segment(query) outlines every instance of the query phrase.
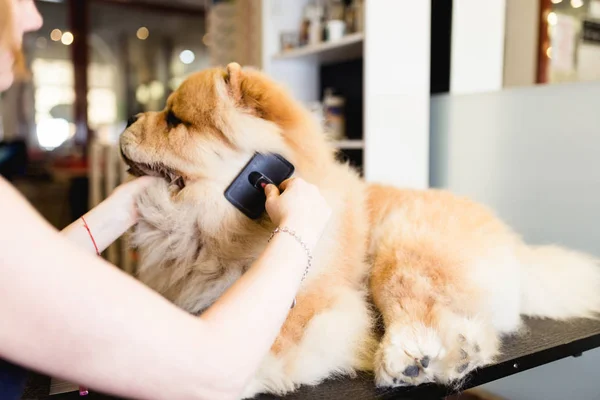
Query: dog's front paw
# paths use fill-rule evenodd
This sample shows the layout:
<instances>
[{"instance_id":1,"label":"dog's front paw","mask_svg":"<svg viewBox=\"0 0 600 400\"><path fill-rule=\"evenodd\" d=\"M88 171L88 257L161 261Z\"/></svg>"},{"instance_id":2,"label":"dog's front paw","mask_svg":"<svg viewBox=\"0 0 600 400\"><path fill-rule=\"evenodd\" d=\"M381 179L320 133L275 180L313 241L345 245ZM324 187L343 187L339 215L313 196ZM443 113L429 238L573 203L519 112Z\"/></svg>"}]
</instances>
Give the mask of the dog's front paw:
<instances>
[{"instance_id":1,"label":"dog's front paw","mask_svg":"<svg viewBox=\"0 0 600 400\"><path fill-rule=\"evenodd\" d=\"M459 384L471 372L475 369L491 362L498 353L499 343L497 336L489 324L479 321L461 317L456 317L451 320L441 324L439 328L428 327L422 324L403 325L398 324L388 327L376 356L375 370L377 386L411 386L429 382L435 382L443 384Z\"/></svg>"}]
</instances>

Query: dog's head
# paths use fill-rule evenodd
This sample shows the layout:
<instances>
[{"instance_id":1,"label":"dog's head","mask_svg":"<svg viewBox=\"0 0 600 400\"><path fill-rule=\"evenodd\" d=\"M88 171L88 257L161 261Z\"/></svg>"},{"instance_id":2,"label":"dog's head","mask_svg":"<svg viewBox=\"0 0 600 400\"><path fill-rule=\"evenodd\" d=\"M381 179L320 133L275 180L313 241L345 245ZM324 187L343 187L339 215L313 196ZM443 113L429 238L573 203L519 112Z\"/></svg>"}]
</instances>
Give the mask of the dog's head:
<instances>
[{"instance_id":1,"label":"dog's head","mask_svg":"<svg viewBox=\"0 0 600 400\"><path fill-rule=\"evenodd\" d=\"M163 111L142 113L132 120L120 140L121 153L132 174L160 176L167 180L171 197L177 201L195 205L204 230L220 231L223 225L233 226L233 221L244 221L244 217L224 198L224 191L256 152L280 154L296 166L296 175L309 179L322 173L325 164L334 163L333 150L327 144L318 124L308 111L277 84L261 73L252 69L243 69L237 64L231 64L224 68L208 69L191 76L170 96Z\"/></svg>"},{"instance_id":2,"label":"dog's head","mask_svg":"<svg viewBox=\"0 0 600 400\"><path fill-rule=\"evenodd\" d=\"M197 73L186 80L169 98L163 111L140 114L132 120L120 140L121 152L133 175L153 175L163 177L180 191L191 185L206 184L222 190L231 182L255 152L273 152L281 154L302 169L302 165L308 165L310 161L329 160L331 155L316 125L306 110L289 96L286 91L261 73L251 69L243 69L235 63L223 68L214 68Z\"/></svg>"}]
</instances>

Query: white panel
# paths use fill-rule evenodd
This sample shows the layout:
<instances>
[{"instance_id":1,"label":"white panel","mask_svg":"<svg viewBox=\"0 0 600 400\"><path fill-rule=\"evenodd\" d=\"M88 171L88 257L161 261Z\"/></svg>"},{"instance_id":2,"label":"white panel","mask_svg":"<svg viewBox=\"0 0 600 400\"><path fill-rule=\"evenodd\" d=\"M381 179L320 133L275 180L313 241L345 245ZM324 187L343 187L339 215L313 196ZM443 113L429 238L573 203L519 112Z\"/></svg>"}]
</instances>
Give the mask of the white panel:
<instances>
[{"instance_id":1,"label":"white panel","mask_svg":"<svg viewBox=\"0 0 600 400\"><path fill-rule=\"evenodd\" d=\"M600 206L600 114L597 109L600 96L600 83L581 83L529 87L484 94L456 96L436 96L432 101L432 175L432 186L448 188L457 193L467 195L490 206L528 240L536 242L556 242L600 255Z\"/></svg>"},{"instance_id":2,"label":"white panel","mask_svg":"<svg viewBox=\"0 0 600 400\"><path fill-rule=\"evenodd\" d=\"M430 50L431 0L378 0L366 2L365 31L365 129L364 133L365 141L364 168L365 178L369 181L408 187L422 188L428 186Z\"/></svg>"},{"instance_id":3,"label":"white panel","mask_svg":"<svg viewBox=\"0 0 600 400\"><path fill-rule=\"evenodd\" d=\"M454 0L453 4L451 68L451 93L458 94L501 90L503 82L506 0Z\"/></svg>"}]
</instances>

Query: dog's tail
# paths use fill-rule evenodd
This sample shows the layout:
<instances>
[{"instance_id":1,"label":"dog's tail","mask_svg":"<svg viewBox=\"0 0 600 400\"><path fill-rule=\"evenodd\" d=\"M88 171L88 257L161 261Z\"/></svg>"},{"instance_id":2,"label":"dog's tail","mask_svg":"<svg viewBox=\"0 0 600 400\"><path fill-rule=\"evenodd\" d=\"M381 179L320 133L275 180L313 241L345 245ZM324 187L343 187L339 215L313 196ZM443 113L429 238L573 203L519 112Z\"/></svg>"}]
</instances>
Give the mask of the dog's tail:
<instances>
[{"instance_id":1,"label":"dog's tail","mask_svg":"<svg viewBox=\"0 0 600 400\"><path fill-rule=\"evenodd\" d=\"M588 255L554 246L531 246L523 249L521 256L522 270L522 313L526 316L556 319L558 320L579 317L598 317L600 310L600 262Z\"/></svg>"}]
</instances>

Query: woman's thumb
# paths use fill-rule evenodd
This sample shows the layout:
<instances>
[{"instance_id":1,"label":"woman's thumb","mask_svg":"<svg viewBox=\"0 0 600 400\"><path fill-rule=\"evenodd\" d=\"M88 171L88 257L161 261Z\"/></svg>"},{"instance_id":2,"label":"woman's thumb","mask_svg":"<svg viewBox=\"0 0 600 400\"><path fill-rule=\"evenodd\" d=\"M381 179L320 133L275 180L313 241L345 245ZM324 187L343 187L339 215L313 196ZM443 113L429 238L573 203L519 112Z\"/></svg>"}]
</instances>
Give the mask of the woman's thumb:
<instances>
[{"instance_id":1,"label":"woman's thumb","mask_svg":"<svg viewBox=\"0 0 600 400\"><path fill-rule=\"evenodd\" d=\"M279 191L277 187L276 186L272 184L268 184L265 188L265 194L268 200L269 199L273 199L279 195Z\"/></svg>"}]
</instances>

